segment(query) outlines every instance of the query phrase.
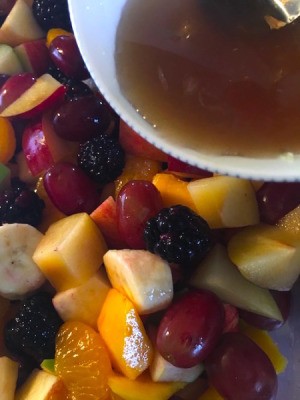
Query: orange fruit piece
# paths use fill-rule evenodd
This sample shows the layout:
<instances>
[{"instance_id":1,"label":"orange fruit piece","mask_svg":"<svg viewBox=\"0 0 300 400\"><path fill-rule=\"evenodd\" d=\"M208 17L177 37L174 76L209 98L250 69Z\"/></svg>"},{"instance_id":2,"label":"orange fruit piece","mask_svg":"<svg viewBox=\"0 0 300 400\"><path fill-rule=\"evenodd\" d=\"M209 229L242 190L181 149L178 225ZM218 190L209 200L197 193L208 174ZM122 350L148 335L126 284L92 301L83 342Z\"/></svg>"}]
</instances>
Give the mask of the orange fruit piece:
<instances>
[{"instance_id":1,"label":"orange fruit piece","mask_svg":"<svg viewBox=\"0 0 300 400\"><path fill-rule=\"evenodd\" d=\"M111 365L108 353L104 343L100 335L91 327L81 322L75 321L68 321L62 325L57 335L55 357L55 373L61 378L68 390L68 400L110 400L110 391L108 385L108 377L112 372Z\"/></svg>"},{"instance_id":2,"label":"orange fruit piece","mask_svg":"<svg viewBox=\"0 0 300 400\"><path fill-rule=\"evenodd\" d=\"M73 36L73 34L72 33L60 28L52 28L47 32L46 43L47 47L49 47L51 43L56 37L61 36Z\"/></svg>"},{"instance_id":3,"label":"orange fruit piece","mask_svg":"<svg viewBox=\"0 0 300 400\"><path fill-rule=\"evenodd\" d=\"M14 129L12 125L8 119L1 117L0 118L0 163L6 164L13 156L15 152L16 148L16 139Z\"/></svg>"}]
</instances>

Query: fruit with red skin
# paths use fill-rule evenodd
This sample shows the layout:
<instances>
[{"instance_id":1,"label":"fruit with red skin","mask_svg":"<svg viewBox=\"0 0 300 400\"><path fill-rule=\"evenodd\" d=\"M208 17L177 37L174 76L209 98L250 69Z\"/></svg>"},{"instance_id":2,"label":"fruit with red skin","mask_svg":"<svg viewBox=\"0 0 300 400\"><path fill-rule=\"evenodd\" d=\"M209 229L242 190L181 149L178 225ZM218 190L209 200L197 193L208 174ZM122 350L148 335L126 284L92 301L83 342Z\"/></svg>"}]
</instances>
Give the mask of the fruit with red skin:
<instances>
[{"instance_id":1,"label":"fruit with red skin","mask_svg":"<svg viewBox=\"0 0 300 400\"><path fill-rule=\"evenodd\" d=\"M32 118L53 106L63 100L66 91L65 87L51 76L50 74L45 74L36 79L30 87L24 90L24 85L21 81L23 85L22 90L14 83L14 87L18 87L18 92L19 96L12 101L8 105L4 103L0 104L0 115L3 117L13 117L18 116L24 118ZM0 91L0 103L1 101L1 94L6 101L5 89L8 91L7 85L15 78L11 77L3 86ZM28 82L28 77L26 77L24 81Z\"/></svg>"},{"instance_id":2,"label":"fruit with red skin","mask_svg":"<svg viewBox=\"0 0 300 400\"><path fill-rule=\"evenodd\" d=\"M176 175L183 177L192 178L205 178L213 176L213 173L209 171L205 170L189 164L176 158L172 156L168 155L167 164L168 162L168 170Z\"/></svg>"},{"instance_id":3,"label":"fruit with red skin","mask_svg":"<svg viewBox=\"0 0 300 400\"><path fill-rule=\"evenodd\" d=\"M261 221L270 224L274 224L281 218L300 204L300 182L267 182L259 189L256 195L261 219Z\"/></svg>"},{"instance_id":4,"label":"fruit with red skin","mask_svg":"<svg viewBox=\"0 0 300 400\"><path fill-rule=\"evenodd\" d=\"M237 332L239 329L238 325L239 323L239 313L237 308L236 307L226 303L224 305L223 303L225 315L225 320L223 329L223 333L230 332Z\"/></svg>"},{"instance_id":5,"label":"fruit with red skin","mask_svg":"<svg viewBox=\"0 0 300 400\"><path fill-rule=\"evenodd\" d=\"M43 178L44 186L49 197L55 206L66 215L69 215L82 212L91 213L99 203L99 194L93 181L78 167L70 163L64 162L58 162L48 169Z\"/></svg>"},{"instance_id":6,"label":"fruit with red skin","mask_svg":"<svg viewBox=\"0 0 300 400\"><path fill-rule=\"evenodd\" d=\"M282 321L265 317L245 310L240 310L239 314L242 319L249 324L261 329L269 331L277 329L281 327L287 320L290 312L292 299L292 295L290 291L275 291L271 291L271 292L279 308L282 315Z\"/></svg>"},{"instance_id":7,"label":"fruit with red skin","mask_svg":"<svg viewBox=\"0 0 300 400\"><path fill-rule=\"evenodd\" d=\"M162 209L162 200L160 194L154 185L150 181L137 180L133 180L124 185L119 194L116 203L118 225L122 240L126 242L128 247L135 249L145 249L146 247L143 233L145 225L148 219L156 215Z\"/></svg>"},{"instance_id":8,"label":"fruit with red skin","mask_svg":"<svg viewBox=\"0 0 300 400\"><path fill-rule=\"evenodd\" d=\"M156 147L140 136L128 125L122 120L120 121L119 138L120 143L126 152L136 156L140 156L144 158L147 158L158 161L167 162L168 157L166 153Z\"/></svg>"},{"instance_id":9,"label":"fruit with red skin","mask_svg":"<svg viewBox=\"0 0 300 400\"><path fill-rule=\"evenodd\" d=\"M95 95L89 95L75 98L71 100L67 99L56 109L53 118L53 125L57 135L67 140L84 142L97 135L97 133L105 133L107 130L112 119L112 116L105 103L100 101Z\"/></svg>"},{"instance_id":10,"label":"fruit with red skin","mask_svg":"<svg viewBox=\"0 0 300 400\"><path fill-rule=\"evenodd\" d=\"M218 344L205 362L205 366L210 384L217 389L221 396L229 400L275 400L277 391L277 376L274 368L271 362L265 353L250 339L246 336L240 333L231 333L224 334Z\"/></svg>"},{"instance_id":11,"label":"fruit with red skin","mask_svg":"<svg viewBox=\"0 0 300 400\"><path fill-rule=\"evenodd\" d=\"M156 342L158 350L165 359L174 365L181 368L187 368L192 367L203 361L213 350L221 336L224 325L224 308L222 303L217 296L211 292L203 290L191 290L180 297L168 308L161 321L158 330Z\"/></svg>"},{"instance_id":12,"label":"fruit with red skin","mask_svg":"<svg viewBox=\"0 0 300 400\"><path fill-rule=\"evenodd\" d=\"M74 143L68 142L58 137L54 131L51 121L50 113L45 113L42 118L41 118L36 121L30 122L25 129L22 138L22 147L28 167L32 175L35 176L39 175L45 171L56 162L63 160L71 160L73 154L76 155L78 147L78 145Z\"/></svg>"},{"instance_id":13,"label":"fruit with red skin","mask_svg":"<svg viewBox=\"0 0 300 400\"><path fill-rule=\"evenodd\" d=\"M25 71L31 72L38 76L42 75L42 74L46 73L50 65L50 59L48 49L46 45L45 39L39 39L23 43L15 47L14 49L22 64Z\"/></svg>"},{"instance_id":14,"label":"fruit with red skin","mask_svg":"<svg viewBox=\"0 0 300 400\"><path fill-rule=\"evenodd\" d=\"M89 74L81 55L75 38L73 35L61 35L53 39L49 47L49 51L50 57L53 62L67 77L79 80L83 80L88 78Z\"/></svg>"}]
</instances>

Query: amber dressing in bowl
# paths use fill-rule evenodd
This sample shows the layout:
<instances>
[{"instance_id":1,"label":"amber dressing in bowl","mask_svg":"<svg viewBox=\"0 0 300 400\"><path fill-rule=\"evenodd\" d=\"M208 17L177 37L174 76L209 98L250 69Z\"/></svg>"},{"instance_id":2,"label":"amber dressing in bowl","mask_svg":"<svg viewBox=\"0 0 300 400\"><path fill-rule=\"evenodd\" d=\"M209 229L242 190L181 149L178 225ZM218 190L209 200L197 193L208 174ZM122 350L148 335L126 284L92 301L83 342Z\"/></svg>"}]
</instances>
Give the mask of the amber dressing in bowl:
<instances>
[{"instance_id":1,"label":"amber dressing in bowl","mask_svg":"<svg viewBox=\"0 0 300 400\"><path fill-rule=\"evenodd\" d=\"M162 132L165 137L171 136L177 143L202 152L225 155L238 155L254 157L274 156L288 152L300 154L300 21L296 21L288 26L276 31L272 30L254 8L247 8L247 0L244 8L235 7L234 3L244 3L233 0L154 0L148 1L128 0L124 8L117 32L115 59L119 84L124 94L144 118Z\"/></svg>"}]
</instances>

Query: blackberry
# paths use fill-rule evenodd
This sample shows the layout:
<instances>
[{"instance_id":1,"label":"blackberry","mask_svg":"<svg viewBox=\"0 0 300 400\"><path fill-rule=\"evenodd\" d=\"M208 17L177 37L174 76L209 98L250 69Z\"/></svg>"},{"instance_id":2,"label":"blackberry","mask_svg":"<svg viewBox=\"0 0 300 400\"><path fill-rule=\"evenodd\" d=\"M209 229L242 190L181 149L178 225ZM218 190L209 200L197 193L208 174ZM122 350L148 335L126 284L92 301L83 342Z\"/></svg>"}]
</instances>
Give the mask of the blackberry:
<instances>
[{"instance_id":1,"label":"blackberry","mask_svg":"<svg viewBox=\"0 0 300 400\"><path fill-rule=\"evenodd\" d=\"M163 209L154 217L148 220L145 226L144 233L146 244L148 250L159 255L164 259L171 263L183 264L197 262L205 256L211 248L213 243L212 233L206 221L187 207L178 205L172 207Z\"/></svg>"},{"instance_id":2,"label":"blackberry","mask_svg":"<svg viewBox=\"0 0 300 400\"><path fill-rule=\"evenodd\" d=\"M18 357L29 357L39 363L45 359L54 358L55 348L55 338L60 326L63 322L60 318L53 306L52 302L52 298L50 294L45 292L40 292L24 300L21 304L20 308L15 317L8 321L4 328L4 338L5 344L9 351Z\"/></svg>"},{"instance_id":3,"label":"blackberry","mask_svg":"<svg viewBox=\"0 0 300 400\"><path fill-rule=\"evenodd\" d=\"M72 27L69 13L68 4L67 0L33 0L32 8L33 14L37 22L44 31L46 32L52 28L59 28L64 29L67 31L72 32Z\"/></svg>"},{"instance_id":4,"label":"blackberry","mask_svg":"<svg viewBox=\"0 0 300 400\"><path fill-rule=\"evenodd\" d=\"M113 181L121 174L125 164L125 154L117 139L113 136L105 134L101 134L91 139L80 145L80 148L78 156L78 165L95 181L101 184L105 184Z\"/></svg>"},{"instance_id":5,"label":"blackberry","mask_svg":"<svg viewBox=\"0 0 300 400\"><path fill-rule=\"evenodd\" d=\"M37 227L41 223L43 210L45 206L44 201L33 191L27 188L26 184L16 178L11 180L11 187L0 192L0 224L9 223L22 223L31 225Z\"/></svg>"},{"instance_id":6,"label":"blackberry","mask_svg":"<svg viewBox=\"0 0 300 400\"><path fill-rule=\"evenodd\" d=\"M67 99L71 99L84 96L92 95L93 93L89 86L83 82L70 78L66 77L59 69L54 66L50 66L47 72L51 75L58 81L63 84L66 88L66 95L65 95Z\"/></svg>"}]
</instances>

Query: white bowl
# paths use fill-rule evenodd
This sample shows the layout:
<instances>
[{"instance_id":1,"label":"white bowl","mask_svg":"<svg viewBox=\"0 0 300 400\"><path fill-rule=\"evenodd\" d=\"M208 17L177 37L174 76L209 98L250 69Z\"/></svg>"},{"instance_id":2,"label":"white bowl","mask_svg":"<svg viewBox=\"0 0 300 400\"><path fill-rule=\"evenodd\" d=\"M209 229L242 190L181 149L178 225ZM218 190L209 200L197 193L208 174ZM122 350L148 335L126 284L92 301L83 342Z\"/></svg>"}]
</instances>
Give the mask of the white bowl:
<instances>
[{"instance_id":1,"label":"white bowl","mask_svg":"<svg viewBox=\"0 0 300 400\"><path fill-rule=\"evenodd\" d=\"M217 156L199 153L170 142L139 115L121 92L116 75L116 71L114 58L115 40L116 31L122 10L127 0L69 0L70 11L74 29L81 52L96 84L118 114L143 137L168 153L186 162L215 172L259 180L290 181L300 181L300 156L287 155L284 157L263 159L232 156Z\"/></svg>"}]
</instances>

